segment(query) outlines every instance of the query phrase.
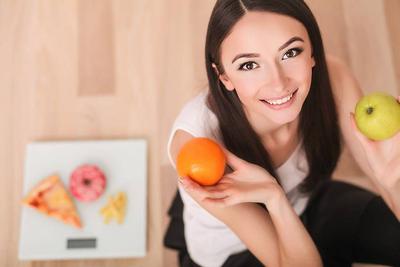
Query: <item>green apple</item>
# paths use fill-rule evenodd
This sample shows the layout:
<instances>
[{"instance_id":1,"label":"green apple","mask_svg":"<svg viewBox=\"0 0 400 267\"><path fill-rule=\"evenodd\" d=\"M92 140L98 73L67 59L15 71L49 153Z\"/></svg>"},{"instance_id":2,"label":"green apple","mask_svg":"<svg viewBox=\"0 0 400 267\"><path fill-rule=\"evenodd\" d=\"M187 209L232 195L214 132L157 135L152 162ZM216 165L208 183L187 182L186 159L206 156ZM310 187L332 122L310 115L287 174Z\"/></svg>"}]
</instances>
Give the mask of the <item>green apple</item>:
<instances>
[{"instance_id":1,"label":"green apple","mask_svg":"<svg viewBox=\"0 0 400 267\"><path fill-rule=\"evenodd\" d=\"M400 103L392 96L382 92L375 92L365 96L359 100L355 108L355 119L357 127L364 135L373 140L384 140L389 138L396 134L400 129Z\"/></svg>"}]
</instances>

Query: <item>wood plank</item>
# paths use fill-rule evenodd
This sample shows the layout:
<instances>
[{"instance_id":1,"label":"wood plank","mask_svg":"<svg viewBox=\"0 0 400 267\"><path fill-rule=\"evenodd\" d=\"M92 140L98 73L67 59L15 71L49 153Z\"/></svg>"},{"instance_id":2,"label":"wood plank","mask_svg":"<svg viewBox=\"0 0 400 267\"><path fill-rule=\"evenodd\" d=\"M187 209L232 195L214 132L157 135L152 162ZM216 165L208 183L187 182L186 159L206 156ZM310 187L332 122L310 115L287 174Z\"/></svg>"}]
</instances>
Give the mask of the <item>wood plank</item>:
<instances>
[{"instance_id":1,"label":"wood plank","mask_svg":"<svg viewBox=\"0 0 400 267\"><path fill-rule=\"evenodd\" d=\"M78 59L79 63L78 67L79 79L79 95L94 95L113 94L115 89L115 75L114 36L114 25L112 7L112 2L108 0L86 0L78 2L78 53L79 51Z\"/></svg>"},{"instance_id":2,"label":"wood plank","mask_svg":"<svg viewBox=\"0 0 400 267\"><path fill-rule=\"evenodd\" d=\"M2 226L0 230L0 266L17 266L26 267L31 266L31 262L20 262L17 258L20 219L22 178L23 174L23 156L25 144L29 134L29 130L31 126L30 117L32 94L35 84L34 55L36 48L35 30L37 23L35 19L35 2L9 1L0 1L0 34L1 38L0 45L0 110L1 131L0 140L1 149L0 156L0 222Z\"/></svg>"},{"instance_id":3,"label":"wood plank","mask_svg":"<svg viewBox=\"0 0 400 267\"><path fill-rule=\"evenodd\" d=\"M346 36L344 33L346 31L346 27L344 15L343 10L343 5L341 1L330 1L310 0L306 0L316 19L320 29L326 53L338 57L345 62L349 63L349 56L348 52Z\"/></svg>"},{"instance_id":4,"label":"wood plank","mask_svg":"<svg viewBox=\"0 0 400 267\"><path fill-rule=\"evenodd\" d=\"M351 66L361 86L365 92L380 91L385 91L392 94L396 93L398 86L396 79L394 62L389 30L385 16L385 9L384 0L369 1L367 5L364 0L355 0L351 1L343 0L344 11L346 23L346 38L347 40Z\"/></svg>"},{"instance_id":5,"label":"wood plank","mask_svg":"<svg viewBox=\"0 0 400 267\"><path fill-rule=\"evenodd\" d=\"M391 48L393 56L393 62L395 70L395 79L397 82L397 90L393 93L397 93L397 95L400 95L400 37L400 18L398 14L400 13L400 1L396 0L385 0L385 12L387 20L388 29L389 33Z\"/></svg>"}]
</instances>

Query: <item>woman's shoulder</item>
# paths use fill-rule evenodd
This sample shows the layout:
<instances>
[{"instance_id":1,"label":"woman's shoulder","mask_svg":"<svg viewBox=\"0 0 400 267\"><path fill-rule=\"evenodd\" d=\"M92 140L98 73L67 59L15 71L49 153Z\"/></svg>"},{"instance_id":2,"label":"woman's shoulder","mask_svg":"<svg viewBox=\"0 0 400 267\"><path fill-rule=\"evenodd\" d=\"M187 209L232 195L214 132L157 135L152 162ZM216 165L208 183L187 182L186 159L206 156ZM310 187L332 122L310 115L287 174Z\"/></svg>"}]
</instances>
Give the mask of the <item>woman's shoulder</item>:
<instances>
[{"instance_id":1,"label":"woman's shoulder","mask_svg":"<svg viewBox=\"0 0 400 267\"><path fill-rule=\"evenodd\" d=\"M216 117L207 106L207 100L208 90L203 90L187 102L186 102L174 122L170 131L167 148L172 165L173 163L174 153L176 153L183 144L192 138L197 137L208 137L216 140L220 140L218 128L218 121Z\"/></svg>"},{"instance_id":2,"label":"woman's shoulder","mask_svg":"<svg viewBox=\"0 0 400 267\"><path fill-rule=\"evenodd\" d=\"M207 91L203 90L203 91L197 93L194 97L190 98L187 102L184 103L177 117L176 118L175 123L186 122L192 122L196 121L201 120L201 119L207 111L206 98L207 100Z\"/></svg>"},{"instance_id":3,"label":"woman's shoulder","mask_svg":"<svg viewBox=\"0 0 400 267\"><path fill-rule=\"evenodd\" d=\"M203 134L207 128L215 128L217 124L216 118L214 114L208 107L207 102L208 90L202 90L202 91L185 103L182 108L175 121L174 125L177 126L181 125L190 126L197 129L202 132L195 131L199 134Z\"/></svg>"}]
</instances>

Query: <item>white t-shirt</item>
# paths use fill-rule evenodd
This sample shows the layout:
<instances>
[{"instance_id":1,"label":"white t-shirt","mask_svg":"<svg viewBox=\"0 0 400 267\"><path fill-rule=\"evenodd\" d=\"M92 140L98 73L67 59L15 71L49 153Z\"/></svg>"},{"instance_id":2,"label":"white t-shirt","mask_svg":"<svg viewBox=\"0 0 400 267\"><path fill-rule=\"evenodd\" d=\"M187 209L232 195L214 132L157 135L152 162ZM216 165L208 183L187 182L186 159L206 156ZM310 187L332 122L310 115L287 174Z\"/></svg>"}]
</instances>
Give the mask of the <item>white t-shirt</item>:
<instances>
[{"instance_id":1,"label":"white t-shirt","mask_svg":"<svg viewBox=\"0 0 400 267\"><path fill-rule=\"evenodd\" d=\"M221 266L230 255L246 250L246 246L227 226L204 209L195 201L191 197L178 182L178 188L184 205L183 214L183 219L185 227L184 232L188 252L191 258L198 264L205 267ZM177 130L183 130L189 133L195 137L207 137L223 144L219 135L217 118L213 112L207 107L206 103L207 91L203 91L184 106L174 123L169 137L167 150L170 162L176 168L170 152L170 146L174 135ZM291 204L298 215L302 213L306 206L309 196L300 193L298 186L304 179L308 172L308 164L300 142L296 149L286 162L276 169L276 171L280 178L281 184Z\"/></svg>"}]
</instances>

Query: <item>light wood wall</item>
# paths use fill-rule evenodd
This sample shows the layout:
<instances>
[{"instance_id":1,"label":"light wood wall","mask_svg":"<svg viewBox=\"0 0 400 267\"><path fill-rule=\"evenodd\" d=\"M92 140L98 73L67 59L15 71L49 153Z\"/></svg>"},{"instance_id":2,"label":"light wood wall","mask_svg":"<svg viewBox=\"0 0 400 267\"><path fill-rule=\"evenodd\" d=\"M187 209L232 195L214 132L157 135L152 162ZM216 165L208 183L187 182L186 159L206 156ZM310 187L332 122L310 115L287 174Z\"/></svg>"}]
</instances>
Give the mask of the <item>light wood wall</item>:
<instances>
[{"instance_id":1,"label":"light wood wall","mask_svg":"<svg viewBox=\"0 0 400 267\"><path fill-rule=\"evenodd\" d=\"M173 266L173 254L163 249L162 238L166 223L165 212L175 188L174 181L167 178L172 176L165 150L169 130L174 119L185 102L207 85L204 67L204 40L208 19L215 0L106 0L34 1L12 0L0 0L0 120L1 124L0 147L0 259L0 266L163 266ZM146 138L149 142L148 256L142 259L128 260L40 262L20 262L17 258L21 195L25 146L29 141L44 140L130 138ZM400 6L397 0L352 1L342 0L307 0L320 23L328 53L337 55L351 66L365 92L380 89L399 95L400 55L398 48L400 44L399 20Z\"/></svg>"}]
</instances>

